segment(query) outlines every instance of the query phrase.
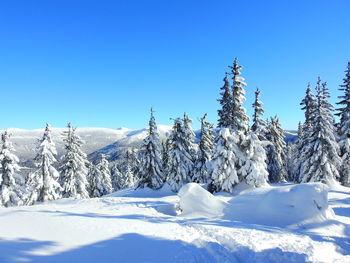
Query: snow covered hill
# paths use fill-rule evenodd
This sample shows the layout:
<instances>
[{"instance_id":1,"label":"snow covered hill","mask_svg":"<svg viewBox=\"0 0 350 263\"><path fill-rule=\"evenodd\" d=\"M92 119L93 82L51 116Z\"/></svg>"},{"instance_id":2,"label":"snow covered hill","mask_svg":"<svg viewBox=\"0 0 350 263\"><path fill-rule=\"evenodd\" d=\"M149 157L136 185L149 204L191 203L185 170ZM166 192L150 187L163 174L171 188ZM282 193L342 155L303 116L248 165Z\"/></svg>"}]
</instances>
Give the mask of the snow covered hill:
<instances>
[{"instance_id":1,"label":"snow covered hill","mask_svg":"<svg viewBox=\"0 0 350 263\"><path fill-rule=\"evenodd\" d=\"M27 207L0 208L0 263L31 262L53 263L72 262L94 263L99 262L116 262L139 263L143 262L162 263L187 263L191 262L212 263L257 263L316 262L320 263L343 262L350 262L350 191L344 187L330 192L328 203L336 214L318 221L313 219L311 223L280 227L259 221L249 223L242 218L232 218L234 211L243 211L252 218L259 218L260 212L250 207L248 202L265 198L260 203L285 195L289 201L281 200L275 210L281 211L283 206L293 213L284 213L284 218L299 216L292 212L301 211L301 207L294 209L290 202L300 203L301 199L297 200L292 198L294 193L310 193L314 187L284 186L268 186L235 196L223 194L213 197L208 193L191 188L187 189L181 199L166 189L155 191L145 189L134 191L130 189L117 192L105 197L83 200L64 199L43 204ZM196 215L187 213L189 206L201 199L208 203L204 211L201 205ZM227 215L219 215L223 208L223 204L230 206L230 213L223 212ZM215 217L213 213L206 214L209 206L219 213ZM311 196L323 196L322 191ZM314 207L313 202L309 202L306 207ZM191 193L196 196L197 200L191 200ZM318 205L324 205L323 201L317 199Z\"/></svg>"}]
</instances>

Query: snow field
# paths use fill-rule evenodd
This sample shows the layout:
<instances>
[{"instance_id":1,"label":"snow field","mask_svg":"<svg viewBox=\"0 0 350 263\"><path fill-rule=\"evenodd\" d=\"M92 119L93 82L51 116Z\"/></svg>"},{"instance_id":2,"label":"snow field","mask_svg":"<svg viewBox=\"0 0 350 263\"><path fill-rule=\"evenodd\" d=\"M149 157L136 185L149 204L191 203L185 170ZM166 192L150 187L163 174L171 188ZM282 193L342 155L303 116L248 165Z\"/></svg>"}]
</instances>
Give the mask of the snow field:
<instances>
[{"instance_id":1,"label":"snow field","mask_svg":"<svg viewBox=\"0 0 350 263\"><path fill-rule=\"evenodd\" d=\"M315 191L314 196L322 198L325 189L319 188L317 184L300 189L292 190L299 187L291 185L271 187L243 193L237 196L219 195L213 196L195 184L190 184L180 191L180 197L173 194L166 187L157 191L146 189L134 191L130 189L116 192L106 197L81 200L63 199L32 206L0 208L0 262L88 262L187 262L257 262L261 263L282 262L350 262L350 246L349 242L350 224L350 193L346 188L330 191L328 203L335 213L334 217L324 217L320 220L312 220L302 225L290 227L281 227L247 222L236 219L228 219L228 210L232 212L236 208L234 199L238 199L247 207L259 199L269 201L270 196L278 197L287 193L291 195ZM212 214L206 215L206 211L200 202L220 208L225 204L224 214L216 216ZM253 208L251 214L256 216L259 212ZM192 213L185 214L190 207ZM183 211L176 209L180 205ZM304 210L295 206L298 211ZM283 197L280 204L284 204Z\"/></svg>"}]
</instances>

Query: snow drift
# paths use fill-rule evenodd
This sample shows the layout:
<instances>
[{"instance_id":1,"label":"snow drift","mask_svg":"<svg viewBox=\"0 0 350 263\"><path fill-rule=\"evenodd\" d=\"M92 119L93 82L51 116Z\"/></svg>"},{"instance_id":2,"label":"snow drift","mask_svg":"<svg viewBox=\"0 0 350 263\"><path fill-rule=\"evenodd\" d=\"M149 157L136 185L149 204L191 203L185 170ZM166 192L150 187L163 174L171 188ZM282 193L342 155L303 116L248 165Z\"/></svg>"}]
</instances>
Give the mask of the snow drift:
<instances>
[{"instance_id":1,"label":"snow drift","mask_svg":"<svg viewBox=\"0 0 350 263\"><path fill-rule=\"evenodd\" d=\"M285 227L291 227L304 224L321 222L333 218L334 214L332 209L328 207L328 187L320 183L311 183L295 185L290 185L274 187L264 187L246 192L233 197L228 203L221 200L204 189L199 185L194 183L190 183L181 188L179 193L180 201L180 207L183 211L182 216L199 217L221 217L226 220L239 221L246 223Z\"/></svg>"},{"instance_id":2,"label":"snow drift","mask_svg":"<svg viewBox=\"0 0 350 263\"><path fill-rule=\"evenodd\" d=\"M182 211L182 216L193 217L212 217L221 216L226 205L227 204L214 196L203 188L198 184L194 183L190 183L183 186L178 193L178 195L180 198L180 207Z\"/></svg>"}]
</instances>

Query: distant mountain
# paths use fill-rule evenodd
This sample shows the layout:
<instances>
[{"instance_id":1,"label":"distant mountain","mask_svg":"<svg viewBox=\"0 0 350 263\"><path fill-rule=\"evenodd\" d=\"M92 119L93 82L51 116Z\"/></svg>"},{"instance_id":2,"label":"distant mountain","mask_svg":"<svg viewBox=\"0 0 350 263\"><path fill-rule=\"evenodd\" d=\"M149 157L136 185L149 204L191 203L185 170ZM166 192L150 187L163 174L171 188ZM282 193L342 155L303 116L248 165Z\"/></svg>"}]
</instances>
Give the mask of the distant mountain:
<instances>
[{"instance_id":1,"label":"distant mountain","mask_svg":"<svg viewBox=\"0 0 350 263\"><path fill-rule=\"evenodd\" d=\"M94 160L102 154L106 154L109 160L115 160L128 148L132 147L139 148L147 134L147 128L134 130L126 128L113 129L103 128L96 128L90 127L88 128L77 128L77 134L83 139L85 143L82 148L84 152L88 155L90 159ZM20 159L21 164L25 166L32 167L33 163L32 161L35 156L38 140L43 136L44 129L27 130L21 129L11 128L7 130L12 134L11 138L17 155ZM60 158L64 152L64 146L62 138L62 133L66 128L52 128L52 137L56 145L58 153L58 158ZM160 135L160 139L163 140L169 135L172 127L165 125L158 125L158 130ZM296 138L296 131L285 131L286 141L294 141ZM197 141L200 133L199 130L195 131L197 139Z\"/></svg>"}]
</instances>

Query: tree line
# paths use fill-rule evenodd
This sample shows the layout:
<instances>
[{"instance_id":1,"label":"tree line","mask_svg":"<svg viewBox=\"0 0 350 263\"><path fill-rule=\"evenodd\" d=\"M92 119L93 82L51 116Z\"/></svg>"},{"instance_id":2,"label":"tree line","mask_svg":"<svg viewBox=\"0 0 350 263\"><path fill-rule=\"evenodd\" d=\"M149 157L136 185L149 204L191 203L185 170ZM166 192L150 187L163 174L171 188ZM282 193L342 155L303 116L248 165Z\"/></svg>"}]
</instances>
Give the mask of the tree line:
<instances>
[{"instance_id":1,"label":"tree line","mask_svg":"<svg viewBox=\"0 0 350 263\"><path fill-rule=\"evenodd\" d=\"M345 77L340 88L343 94L337 104L341 105L336 114L340 117L340 121L336 122L333 113L334 109L328 100L330 96L327 83L318 78L314 94L309 83L305 97L300 103L305 113L305 122L299 124L297 141L286 144L282 127L277 116L264 121L264 111L259 88L255 92L255 99L253 105L252 125L249 124L249 118L244 107L246 82L241 73L242 69L236 58L224 78L220 93L217 128L206 120L207 113L200 119L201 125L199 142L195 144L195 134L191 126L192 121L186 113L182 118L175 118L170 135L163 142L159 136L153 110L151 109L147 135L139 149L128 149L123 157L110 164L105 155L101 155L97 162L92 163L81 149L83 142L76 133L76 129L69 123L66 131L62 134L65 145L65 152L60 161L56 159L57 153L51 134L51 127L47 123L43 136L40 140L35 158L36 168L26 178L19 173L18 159L14 153L9 133L5 131L1 136L2 144L0 155L0 206L31 205L35 203L63 198L79 198L99 197L128 187L159 189L166 184L176 193L185 183L194 182L202 184L211 192L225 191L231 194L237 186L246 188L263 186L268 182L272 183L289 181L294 183L317 182L333 184L338 181L346 186L350 186L350 61L348 65Z\"/></svg>"}]
</instances>

